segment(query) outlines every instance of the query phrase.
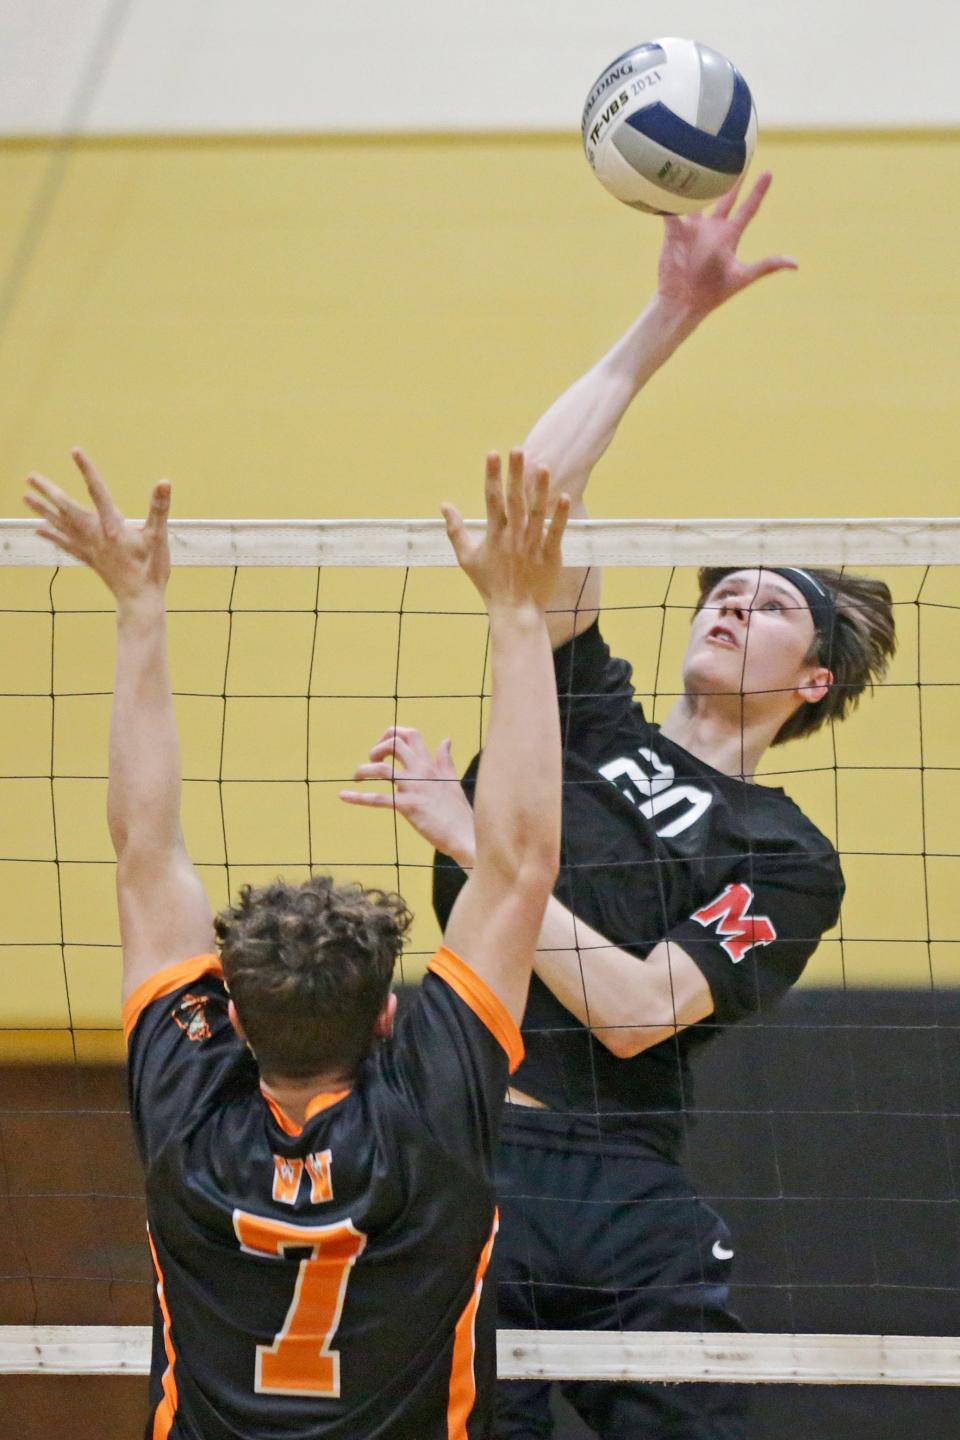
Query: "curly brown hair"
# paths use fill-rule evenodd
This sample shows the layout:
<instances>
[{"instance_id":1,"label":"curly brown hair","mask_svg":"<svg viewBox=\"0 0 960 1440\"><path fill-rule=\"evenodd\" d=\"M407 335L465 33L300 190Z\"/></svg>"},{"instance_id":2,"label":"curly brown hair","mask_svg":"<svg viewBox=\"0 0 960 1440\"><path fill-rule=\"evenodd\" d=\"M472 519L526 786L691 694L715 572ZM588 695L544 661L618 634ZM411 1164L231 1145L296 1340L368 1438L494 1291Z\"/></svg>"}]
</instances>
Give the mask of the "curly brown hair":
<instances>
[{"instance_id":1,"label":"curly brown hair","mask_svg":"<svg viewBox=\"0 0 960 1440\"><path fill-rule=\"evenodd\" d=\"M338 886L330 876L315 876L297 886L278 879L264 887L243 886L238 904L224 910L214 919L225 979L250 1046L265 1078L301 1079L333 1071L352 1077L373 1046L375 1024L389 994L392 976L413 916L400 896L354 884Z\"/></svg>"},{"instance_id":2,"label":"curly brown hair","mask_svg":"<svg viewBox=\"0 0 960 1440\"><path fill-rule=\"evenodd\" d=\"M807 568L806 573L815 578L831 595L835 608L835 620L830 635L816 634L806 661L828 667L834 679L826 695L816 703L801 703L777 733L772 742L775 746L814 732L831 720L842 720L857 705L864 690L883 678L897 645L891 591L883 581L828 569ZM699 596L696 608L699 612L713 588L728 575L737 572L741 567L702 567L698 573Z\"/></svg>"}]
</instances>

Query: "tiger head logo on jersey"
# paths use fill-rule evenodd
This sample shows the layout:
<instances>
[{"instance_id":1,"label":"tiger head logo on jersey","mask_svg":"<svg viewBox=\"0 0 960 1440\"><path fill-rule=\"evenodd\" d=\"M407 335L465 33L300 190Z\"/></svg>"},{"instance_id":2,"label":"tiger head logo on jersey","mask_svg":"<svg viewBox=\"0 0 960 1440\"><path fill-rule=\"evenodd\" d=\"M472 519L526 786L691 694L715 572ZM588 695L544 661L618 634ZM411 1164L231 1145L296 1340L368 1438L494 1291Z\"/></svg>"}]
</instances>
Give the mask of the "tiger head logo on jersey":
<instances>
[{"instance_id":1,"label":"tiger head logo on jersey","mask_svg":"<svg viewBox=\"0 0 960 1440\"><path fill-rule=\"evenodd\" d=\"M180 998L171 1013L173 1020L186 1034L188 1039L195 1042L200 1042L210 1037L212 1032L206 1014L207 996L200 996L188 993Z\"/></svg>"}]
</instances>

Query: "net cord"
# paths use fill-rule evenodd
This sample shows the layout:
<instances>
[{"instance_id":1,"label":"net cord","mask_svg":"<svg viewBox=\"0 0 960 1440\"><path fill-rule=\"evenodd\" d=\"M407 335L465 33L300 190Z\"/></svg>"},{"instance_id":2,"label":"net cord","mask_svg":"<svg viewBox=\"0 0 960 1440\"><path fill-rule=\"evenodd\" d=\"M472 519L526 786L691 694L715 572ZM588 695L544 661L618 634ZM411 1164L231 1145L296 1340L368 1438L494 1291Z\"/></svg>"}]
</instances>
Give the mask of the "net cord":
<instances>
[{"instance_id":1,"label":"net cord","mask_svg":"<svg viewBox=\"0 0 960 1440\"><path fill-rule=\"evenodd\" d=\"M568 566L649 567L802 563L821 566L960 565L960 518L901 518L642 520L571 520L563 543ZM454 566L456 562L441 520L262 520L218 521L197 519L170 522L171 553L174 564L193 566ZM79 564L37 535L33 520L0 520L0 566L46 566ZM479 536L484 522L470 519L467 530Z\"/></svg>"},{"instance_id":2,"label":"net cord","mask_svg":"<svg viewBox=\"0 0 960 1440\"><path fill-rule=\"evenodd\" d=\"M506 1330L498 1332L498 1372L501 1379L634 1381L941 1386L955 1385L960 1371L960 1337L932 1337L814 1334L797 1335L666 1332L615 1333ZM145 1375L149 1372L151 1333L147 1326L0 1326L0 1374Z\"/></svg>"}]
</instances>

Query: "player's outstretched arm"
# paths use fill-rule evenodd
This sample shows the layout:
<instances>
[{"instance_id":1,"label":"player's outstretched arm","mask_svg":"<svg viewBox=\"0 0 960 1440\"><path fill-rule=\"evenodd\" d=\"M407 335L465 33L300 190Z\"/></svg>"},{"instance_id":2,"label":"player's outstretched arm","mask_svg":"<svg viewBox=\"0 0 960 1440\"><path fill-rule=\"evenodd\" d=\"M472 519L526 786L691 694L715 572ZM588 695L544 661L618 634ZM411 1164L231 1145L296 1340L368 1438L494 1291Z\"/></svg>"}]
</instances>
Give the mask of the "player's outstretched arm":
<instances>
[{"instance_id":1,"label":"player's outstretched arm","mask_svg":"<svg viewBox=\"0 0 960 1440\"><path fill-rule=\"evenodd\" d=\"M474 867L454 906L445 931L444 941L486 981L518 1023L524 1010L538 932L559 867L561 796L561 743L554 673L543 609L556 583L561 563L561 540L569 507L565 494L557 499L549 526L545 526L549 478L543 468L535 475L529 498L525 494L523 452L513 451L505 496L501 484L499 456L488 456L486 476L487 529L482 543L473 544L456 509L444 507L447 529L459 563L481 594L489 614L492 673L491 722L477 780L474 808L476 857Z\"/></svg>"},{"instance_id":2,"label":"player's outstretched arm","mask_svg":"<svg viewBox=\"0 0 960 1440\"><path fill-rule=\"evenodd\" d=\"M694 960L678 944L661 941L643 961L610 942L550 895L537 943L534 971L564 1006L617 1058L629 1058L712 1014L714 1006L708 982ZM370 752L370 762L359 766L353 779L392 781L391 794L345 790L340 795L348 803L376 808L391 808L403 816L427 842L470 872L476 861L474 815L461 787L448 740L442 742L435 757L419 731L408 727L390 727Z\"/></svg>"},{"instance_id":3,"label":"player's outstretched arm","mask_svg":"<svg viewBox=\"0 0 960 1440\"><path fill-rule=\"evenodd\" d=\"M540 464L550 468L554 493L569 493L574 517L586 516L584 496L593 468L607 449L627 409L643 387L703 319L725 301L767 275L797 266L786 256L772 256L749 264L739 260L737 251L745 231L759 209L773 178L765 172L739 207L736 187L709 213L667 218L659 265L657 290L643 312L610 351L552 405L529 433L524 446L529 472ZM595 620L600 597L600 572L569 569L564 571L548 615L551 640L556 648Z\"/></svg>"},{"instance_id":4,"label":"player's outstretched arm","mask_svg":"<svg viewBox=\"0 0 960 1440\"><path fill-rule=\"evenodd\" d=\"M170 566L167 532L170 486L164 481L154 487L145 523L125 521L89 458L81 451L72 452L95 508L91 513L46 478L31 474L26 502L42 520L39 533L95 571L115 596L117 612L117 659L109 745L108 823L118 861L117 884L123 954L123 991L125 999L154 972L170 964L214 950L212 914L204 889L187 855L180 824L180 756L168 665L165 595Z\"/></svg>"}]
</instances>

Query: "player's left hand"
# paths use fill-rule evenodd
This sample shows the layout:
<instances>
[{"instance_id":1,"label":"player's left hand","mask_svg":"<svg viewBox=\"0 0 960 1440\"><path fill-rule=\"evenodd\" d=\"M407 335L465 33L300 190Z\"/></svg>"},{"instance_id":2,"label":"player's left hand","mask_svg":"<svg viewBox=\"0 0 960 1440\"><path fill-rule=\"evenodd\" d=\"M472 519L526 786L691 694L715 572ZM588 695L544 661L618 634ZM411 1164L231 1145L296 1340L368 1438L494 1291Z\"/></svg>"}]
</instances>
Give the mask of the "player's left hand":
<instances>
[{"instance_id":1,"label":"player's left hand","mask_svg":"<svg viewBox=\"0 0 960 1440\"><path fill-rule=\"evenodd\" d=\"M165 480L153 487L147 519L142 523L125 519L89 457L77 448L71 454L84 479L95 510L86 510L53 482L38 474L31 474L27 479L32 491L24 496L25 503L43 520L37 533L94 570L113 593L119 604L133 602L150 595L163 596L170 571L167 525L171 488Z\"/></svg>"},{"instance_id":2,"label":"player's left hand","mask_svg":"<svg viewBox=\"0 0 960 1440\"><path fill-rule=\"evenodd\" d=\"M671 216L665 218L665 235L659 263L658 292L662 298L681 307L696 319L702 318L725 301L765 276L784 270L798 269L796 261L786 255L772 256L747 264L738 259L737 249L747 228L757 213L772 182L772 173L766 170L759 178L746 198L738 205L741 186L737 184L711 211L681 217Z\"/></svg>"},{"instance_id":3,"label":"player's left hand","mask_svg":"<svg viewBox=\"0 0 960 1440\"><path fill-rule=\"evenodd\" d=\"M342 790L339 797L346 803L361 806L392 809L403 816L427 842L466 868L472 867L475 859L474 814L460 785L449 739L443 741L434 757L420 732L414 728L393 726L388 729L370 751L370 763L359 766L353 776L355 781L379 780L392 782L392 792L388 794L369 791Z\"/></svg>"}]
</instances>

